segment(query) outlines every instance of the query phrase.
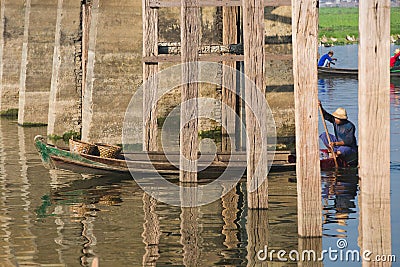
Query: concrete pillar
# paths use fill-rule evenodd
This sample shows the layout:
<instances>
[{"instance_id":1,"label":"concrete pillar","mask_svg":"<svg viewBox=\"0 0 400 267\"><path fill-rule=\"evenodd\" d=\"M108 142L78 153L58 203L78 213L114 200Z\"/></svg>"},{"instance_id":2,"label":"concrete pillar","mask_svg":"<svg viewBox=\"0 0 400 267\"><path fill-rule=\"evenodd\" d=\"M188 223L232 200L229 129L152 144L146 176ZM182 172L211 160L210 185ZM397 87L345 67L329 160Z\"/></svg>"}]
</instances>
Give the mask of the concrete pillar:
<instances>
[{"instance_id":1,"label":"concrete pillar","mask_svg":"<svg viewBox=\"0 0 400 267\"><path fill-rule=\"evenodd\" d=\"M142 48L141 6L141 1L117 0L93 0L92 11L89 34L89 41L86 83L83 96L82 125L82 139L88 141L95 141L111 143L121 143L123 121L126 109L133 94L142 81L142 52Z\"/></svg>"},{"instance_id":2,"label":"concrete pillar","mask_svg":"<svg viewBox=\"0 0 400 267\"><path fill-rule=\"evenodd\" d=\"M19 105L18 122L21 125L36 124L47 124L48 119L49 94L50 90L52 67L52 60L53 56L57 6L57 2L53 0L26 0L24 30L20 79Z\"/></svg>"},{"instance_id":3,"label":"concrete pillar","mask_svg":"<svg viewBox=\"0 0 400 267\"><path fill-rule=\"evenodd\" d=\"M1 0L0 13L0 92L0 112L18 109L19 93L19 83L21 60L21 56L23 36L24 20L23 14L24 0Z\"/></svg>"},{"instance_id":4,"label":"concrete pillar","mask_svg":"<svg viewBox=\"0 0 400 267\"><path fill-rule=\"evenodd\" d=\"M52 134L61 135L68 131L80 132L81 120L81 104L82 84L81 77L82 73L81 68L81 61L82 47L80 26L81 2L74 0L58 0L57 15L53 60L49 103L48 124L47 133Z\"/></svg>"}]
</instances>

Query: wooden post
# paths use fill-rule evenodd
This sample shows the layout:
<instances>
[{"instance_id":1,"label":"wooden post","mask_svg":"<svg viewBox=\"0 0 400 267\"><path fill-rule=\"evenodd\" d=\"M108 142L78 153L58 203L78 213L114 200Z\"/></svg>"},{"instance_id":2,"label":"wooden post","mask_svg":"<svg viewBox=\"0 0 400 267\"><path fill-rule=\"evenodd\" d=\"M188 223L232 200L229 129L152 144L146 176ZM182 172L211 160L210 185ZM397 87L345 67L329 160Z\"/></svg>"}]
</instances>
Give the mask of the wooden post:
<instances>
[{"instance_id":1,"label":"wooden post","mask_svg":"<svg viewBox=\"0 0 400 267\"><path fill-rule=\"evenodd\" d=\"M298 232L301 237L317 237L322 236L322 225L321 216L322 212L321 201L321 189L319 157L318 124L318 98L317 75L318 29L318 2L313 0L301 0L297 1L292 1L292 20L293 56L294 88L295 103L296 145L297 167L296 165L297 183L298 205Z\"/></svg>"},{"instance_id":2,"label":"wooden post","mask_svg":"<svg viewBox=\"0 0 400 267\"><path fill-rule=\"evenodd\" d=\"M181 0L181 47L182 73L182 85L181 99L182 103L181 108L181 114L180 155L180 182L197 182L197 169L198 137L198 86L197 82L198 72L198 49L200 45L200 29L201 31L199 0ZM190 62L190 64L184 64ZM190 100L190 102L184 102Z\"/></svg>"},{"instance_id":3,"label":"wooden post","mask_svg":"<svg viewBox=\"0 0 400 267\"><path fill-rule=\"evenodd\" d=\"M248 206L250 209L255 208L268 208L268 184L266 178L267 173L256 173L257 163L266 166L267 162L267 158L260 157L261 151L260 141L261 139L261 129L253 110L258 109L260 106L256 90L261 90L263 95L265 90L264 79L264 67L265 62L264 55L264 6L262 0L242 0L243 10L244 63L245 74L247 78L245 84L245 98L247 103L246 108L246 120L247 142L246 146L247 154L247 178L248 200ZM250 185L254 185L257 189L253 191L250 190Z\"/></svg>"},{"instance_id":4,"label":"wooden post","mask_svg":"<svg viewBox=\"0 0 400 267\"><path fill-rule=\"evenodd\" d=\"M157 138L157 112L156 105L157 101L158 81L155 75L158 73L158 63L154 63L144 62L143 65L143 121L144 125L143 148L146 151L158 151ZM152 56L158 56L158 8L150 8L150 0L143 0L142 6L143 30L143 57Z\"/></svg>"},{"instance_id":5,"label":"wooden post","mask_svg":"<svg viewBox=\"0 0 400 267\"><path fill-rule=\"evenodd\" d=\"M372 258L376 255L391 255L390 198L390 95L389 91L390 79L389 67L390 49L390 0L384 0L380 1L366 0L359 3L359 31L360 35L359 50L359 147L359 175L361 180L360 191L362 202L361 208L362 220L362 250L369 249L372 253ZM363 261L363 266L391 266L390 262L383 263Z\"/></svg>"},{"instance_id":6,"label":"wooden post","mask_svg":"<svg viewBox=\"0 0 400 267\"><path fill-rule=\"evenodd\" d=\"M390 0L383 0L378 2L370 0L360 1L359 18L360 16L359 26L360 37L359 50L359 160L360 168L359 175L363 179L364 189L370 194L375 195L378 193L387 194L390 188L390 96L389 92L390 82L389 66L390 50Z\"/></svg>"},{"instance_id":7,"label":"wooden post","mask_svg":"<svg viewBox=\"0 0 400 267\"><path fill-rule=\"evenodd\" d=\"M230 71L223 68L222 93L222 102L227 106L222 106L222 122L227 128L222 127L222 151L226 151L235 150L236 143L235 136L236 125L235 121L236 119L234 115L225 109L229 108L236 111L236 94L231 91L236 89L236 75ZM239 18L239 7L223 7L223 43L224 45L237 43L238 39L238 34L237 25ZM223 66L229 69L236 69L236 62L232 61L225 61ZM231 140L227 137L229 136L235 139ZM232 143L233 147L230 147Z\"/></svg>"}]
</instances>

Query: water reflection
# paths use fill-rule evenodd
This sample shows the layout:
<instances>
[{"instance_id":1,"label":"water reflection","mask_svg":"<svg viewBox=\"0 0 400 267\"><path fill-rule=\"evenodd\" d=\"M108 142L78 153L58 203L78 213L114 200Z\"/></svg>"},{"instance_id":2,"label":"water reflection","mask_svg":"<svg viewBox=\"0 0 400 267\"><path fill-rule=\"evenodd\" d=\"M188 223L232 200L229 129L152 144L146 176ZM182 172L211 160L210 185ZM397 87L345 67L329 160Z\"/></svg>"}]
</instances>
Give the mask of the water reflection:
<instances>
[{"instance_id":1,"label":"water reflection","mask_svg":"<svg viewBox=\"0 0 400 267\"><path fill-rule=\"evenodd\" d=\"M349 220L354 220L358 218L357 213L358 211L356 203L356 198L358 191L358 177L355 170L353 173L342 173L338 174L328 173L323 173L322 180L322 191L323 213L323 223L324 235L334 237L343 238L347 238L348 226Z\"/></svg>"}]
</instances>

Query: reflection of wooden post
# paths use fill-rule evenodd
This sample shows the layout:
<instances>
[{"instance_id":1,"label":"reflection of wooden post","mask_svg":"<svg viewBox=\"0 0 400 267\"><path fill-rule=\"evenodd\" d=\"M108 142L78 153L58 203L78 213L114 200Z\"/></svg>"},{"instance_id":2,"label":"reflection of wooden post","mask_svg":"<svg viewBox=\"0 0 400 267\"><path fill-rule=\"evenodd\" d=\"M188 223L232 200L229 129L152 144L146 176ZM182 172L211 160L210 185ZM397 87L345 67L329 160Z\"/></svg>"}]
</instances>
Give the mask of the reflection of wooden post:
<instances>
[{"instance_id":1,"label":"reflection of wooden post","mask_svg":"<svg viewBox=\"0 0 400 267\"><path fill-rule=\"evenodd\" d=\"M367 191L365 187L364 181L360 182L361 188L359 198L360 213L359 226L359 245L362 252L368 250L373 254L367 256L374 261L376 256L391 255L391 227L390 204L390 196L389 191L385 194L372 195L364 192L364 188ZM363 261L363 266L393 266L390 261L385 262Z\"/></svg>"},{"instance_id":2,"label":"reflection of wooden post","mask_svg":"<svg viewBox=\"0 0 400 267\"><path fill-rule=\"evenodd\" d=\"M227 105L222 107L222 122L227 128L222 127L222 151L226 151L235 150L235 142L236 144L235 135L235 122L236 118L233 116L232 111L230 114L225 108L230 108L234 111L236 111L236 94L234 93L236 89L236 75L231 72L233 71L225 71L224 69L222 84L222 102ZM232 44L237 43L238 35L237 25L239 18L239 11L238 7L223 7L223 45ZM223 62L224 66L234 69L236 68L236 62L231 61L229 62ZM234 138L231 140L227 137ZM230 146L232 142L233 147Z\"/></svg>"},{"instance_id":3,"label":"reflection of wooden post","mask_svg":"<svg viewBox=\"0 0 400 267\"><path fill-rule=\"evenodd\" d=\"M230 191L222 197L222 204L223 208L222 214L224 222L222 233L225 237L224 245L229 249L236 248L238 247L239 241L237 236L238 228L236 223L238 208L237 209L239 197L236 191L236 187Z\"/></svg>"},{"instance_id":4,"label":"reflection of wooden post","mask_svg":"<svg viewBox=\"0 0 400 267\"><path fill-rule=\"evenodd\" d=\"M322 248L322 239L321 237L318 237L314 238L299 238L299 248L298 246L299 259L298 266L305 267L320 267L324 266L322 261L318 261L318 260L321 256ZM310 254L306 253L303 253L303 251L307 251L311 252ZM303 259L303 255L305 255L304 257ZM310 259L307 258L310 257Z\"/></svg>"},{"instance_id":5,"label":"reflection of wooden post","mask_svg":"<svg viewBox=\"0 0 400 267\"><path fill-rule=\"evenodd\" d=\"M145 246L145 253L143 257L143 266L156 266L157 260L160 256L158 250L159 241L160 235L160 229L159 220L157 214L155 213L155 209L158 201L146 193L143 193L143 201L144 219L145 221L143 225L144 231L142 235Z\"/></svg>"},{"instance_id":6,"label":"reflection of wooden post","mask_svg":"<svg viewBox=\"0 0 400 267\"><path fill-rule=\"evenodd\" d=\"M198 49L200 45L200 29L201 31L199 0L181 0L181 57L182 63L193 62L182 66L182 83L183 83L181 95L182 104L181 107L181 123L180 146L181 155L180 166L180 181L185 182L197 182L197 166L196 162L198 150L198 106L197 102L198 94L198 86L197 82L198 72ZM184 102L190 100L190 104Z\"/></svg>"},{"instance_id":7,"label":"reflection of wooden post","mask_svg":"<svg viewBox=\"0 0 400 267\"><path fill-rule=\"evenodd\" d=\"M261 261L257 258L257 254L260 250L264 250L266 245L268 246L269 233L268 224L268 210L259 210L249 209L248 211L246 227L248 237L247 254L248 266L268 266L267 260Z\"/></svg>"},{"instance_id":8,"label":"reflection of wooden post","mask_svg":"<svg viewBox=\"0 0 400 267\"><path fill-rule=\"evenodd\" d=\"M144 134L143 147L145 151L157 151L158 148L157 143L157 110L155 107L157 100L156 98L158 89L158 79L153 75L156 75L158 71L158 63L143 62L143 69L143 112ZM150 8L150 0L143 0L142 4L143 32L143 56L158 56L158 8Z\"/></svg>"},{"instance_id":9,"label":"reflection of wooden post","mask_svg":"<svg viewBox=\"0 0 400 267\"><path fill-rule=\"evenodd\" d=\"M182 205L187 206L181 208L181 213L180 217L181 221L181 243L183 247L183 262L185 266L199 266L200 254L199 246L200 242L200 236L198 220L199 214L199 207L196 207L198 197L197 195L197 191L192 191L189 189L194 187L186 187L181 184L180 191L180 197ZM190 185L195 186L195 183Z\"/></svg>"},{"instance_id":10,"label":"reflection of wooden post","mask_svg":"<svg viewBox=\"0 0 400 267\"><path fill-rule=\"evenodd\" d=\"M197 220L199 212L199 207L182 207L181 210L181 243L183 247L183 262L185 266L199 266L200 253L199 246L199 238L200 240L199 231L199 226Z\"/></svg>"},{"instance_id":11,"label":"reflection of wooden post","mask_svg":"<svg viewBox=\"0 0 400 267\"><path fill-rule=\"evenodd\" d=\"M266 173L256 173L257 163L263 166L267 166L267 158L260 157L261 151L260 141L261 139L261 130L255 114L253 112L254 109L260 109L259 100L255 90L261 90L263 95L265 90L264 81L264 35L264 4L262 0L242 0L243 10L243 24L244 46L244 62L245 74L247 77L245 85L245 97L248 105L246 105L247 145L247 170L248 208L268 208L268 184L266 179L264 180ZM253 186L258 189L251 192L250 185L255 185Z\"/></svg>"},{"instance_id":12,"label":"reflection of wooden post","mask_svg":"<svg viewBox=\"0 0 400 267\"><path fill-rule=\"evenodd\" d=\"M298 232L300 236L315 237L322 236L322 230L321 215L322 211L321 204L321 190L319 156L318 129L318 110L317 63L318 41L316 37L318 34L318 8L315 1L307 0L309 1L292 1L293 61L295 106L297 168L296 166L298 197Z\"/></svg>"}]
</instances>

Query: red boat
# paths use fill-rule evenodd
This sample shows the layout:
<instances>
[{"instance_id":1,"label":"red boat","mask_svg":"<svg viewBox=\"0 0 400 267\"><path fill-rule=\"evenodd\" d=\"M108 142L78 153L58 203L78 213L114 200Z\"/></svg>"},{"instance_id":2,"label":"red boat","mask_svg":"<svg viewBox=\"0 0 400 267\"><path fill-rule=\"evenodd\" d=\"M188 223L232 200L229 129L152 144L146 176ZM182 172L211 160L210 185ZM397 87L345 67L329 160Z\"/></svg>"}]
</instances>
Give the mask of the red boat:
<instances>
[{"instance_id":1,"label":"red boat","mask_svg":"<svg viewBox=\"0 0 400 267\"><path fill-rule=\"evenodd\" d=\"M329 156L329 151L326 149L320 149L320 164L321 170L330 170L335 168L335 162L333 158ZM358 163L358 159L357 157L353 160L348 162L341 158L342 157L338 157L336 158L339 168L353 168L357 167Z\"/></svg>"}]
</instances>

